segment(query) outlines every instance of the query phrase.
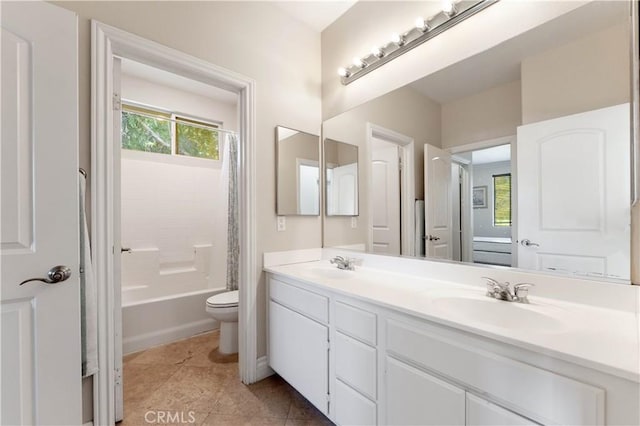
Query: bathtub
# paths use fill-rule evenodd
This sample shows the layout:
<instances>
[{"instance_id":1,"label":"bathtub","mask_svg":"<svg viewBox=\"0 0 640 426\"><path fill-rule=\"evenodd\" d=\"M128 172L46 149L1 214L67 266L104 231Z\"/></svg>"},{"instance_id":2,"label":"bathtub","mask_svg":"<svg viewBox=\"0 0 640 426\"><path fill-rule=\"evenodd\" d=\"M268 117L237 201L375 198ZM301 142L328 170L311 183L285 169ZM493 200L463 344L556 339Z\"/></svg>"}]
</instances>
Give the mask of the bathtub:
<instances>
[{"instance_id":1,"label":"bathtub","mask_svg":"<svg viewBox=\"0 0 640 426\"><path fill-rule=\"evenodd\" d=\"M205 311L206 299L212 295L226 291L225 287L207 288L207 284L198 271L192 270L175 270L168 273L163 273L156 277L153 282L142 285L134 285L123 282L122 288L122 330L123 354L127 354L192 336L196 334L212 330L218 327L217 322Z\"/></svg>"}]
</instances>

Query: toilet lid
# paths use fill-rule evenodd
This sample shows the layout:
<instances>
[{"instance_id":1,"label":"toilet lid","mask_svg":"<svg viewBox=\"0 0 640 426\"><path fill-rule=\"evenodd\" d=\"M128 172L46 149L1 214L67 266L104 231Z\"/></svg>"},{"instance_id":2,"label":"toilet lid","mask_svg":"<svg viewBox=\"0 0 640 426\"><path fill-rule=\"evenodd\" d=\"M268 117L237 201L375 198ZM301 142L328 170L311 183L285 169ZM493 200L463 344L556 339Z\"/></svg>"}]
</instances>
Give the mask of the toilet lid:
<instances>
[{"instance_id":1,"label":"toilet lid","mask_svg":"<svg viewBox=\"0 0 640 426\"><path fill-rule=\"evenodd\" d=\"M238 290L230 291L217 294L212 296L207 299L207 306L224 307L237 306L239 298L238 297Z\"/></svg>"}]
</instances>

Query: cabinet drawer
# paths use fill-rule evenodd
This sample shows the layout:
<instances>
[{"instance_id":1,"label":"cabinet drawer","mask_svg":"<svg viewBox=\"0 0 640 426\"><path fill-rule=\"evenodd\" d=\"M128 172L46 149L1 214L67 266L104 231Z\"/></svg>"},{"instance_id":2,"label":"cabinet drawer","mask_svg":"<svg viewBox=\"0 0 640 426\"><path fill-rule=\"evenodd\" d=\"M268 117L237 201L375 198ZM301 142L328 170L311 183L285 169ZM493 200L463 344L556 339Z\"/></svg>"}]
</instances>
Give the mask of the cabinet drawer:
<instances>
[{"instance_id":1,"label":"cabinet drawer","mask_svg":"<svg viewBox=\"0 0 640 426\"><path fill-rule=\"evenodd\" d=\"M335 393L335 398L332 399L335 409L335 420L338 425L375 425L377 416L376 413L376 404L363 396L359 393L343 383L339 380L336 380Z\"/></svg>"},{"instance_id":2,"label":"cabinet drawer","mask_svg":"<svg viewBox=\"0 0 640 426\"><path fill-rule=\"evenodd\" d=\"M335 351L335 372L336 376L371 399L376 399L376 388L377 362L376 349L351 338L339 332L335 332L335 341L333 347Z\"/></svg>"},{"instance_id":3,"label":"cabinet drawer","mask_svg":"<svg viewBox=\"0 0 640 426\"><path fill-rule=\"evenodd\" d=\"M386 325L387 351L397 357L408 360L472 388L478 390L504 402L504 406L543 424L581 424L600 425L604 424L604 410L605 392L601 389L507 358L467 345L461 340L452 340L429 332L427 327L387 320Z\"/></svg>"},{"instance_id":4,"label":"cabinet drawer","mask_svg":"<svg viewBox=\"0 0 640 426\"><path fill-rule=\"evenodd\" d=\"M335 328L345 334L363 341L373 346L377 344L376 335L376 315L371 313L337 301L335 304Z\"/></svg>"},{"instance_id":5,"label":"cabinet drawer","mask_svg":"<svg viewBox=\"0 0 640 426\"><path fill-rule=\"evenodd\" d=\"M328 323L328 298L320 295L283 282L275 278L271 277L269 281L269 292L270 298L304 315L321 322Z\"/></svg>"}]
</instances>

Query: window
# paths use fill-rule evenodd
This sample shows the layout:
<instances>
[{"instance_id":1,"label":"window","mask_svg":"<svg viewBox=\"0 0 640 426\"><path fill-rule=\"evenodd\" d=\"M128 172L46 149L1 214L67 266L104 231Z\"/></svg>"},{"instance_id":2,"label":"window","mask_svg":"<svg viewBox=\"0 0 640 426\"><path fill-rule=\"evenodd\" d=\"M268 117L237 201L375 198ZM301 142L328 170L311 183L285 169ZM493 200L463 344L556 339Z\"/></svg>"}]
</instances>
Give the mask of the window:
<instances>
[{"instance_id":1,"label":"window","mask_svg":"<svg viewBox=\"0 0 640 426\"><path fill-rule=\"evenodd\" d=\"M176 117L176 154L218 160L219 154L218 132L215 130L219 126L211 124L181 117Z\"/></svg>"},{"instance_id":2,"label":"window","mask_svg":"<svg viewBox=\"0 0 640 426\"><path fill-rule=\"evenodd\" d=\"M128 105L123 106L122 117L122 148L126 149L167 154L171 154L172 150L172 134L170 122L171 116L170 114L138 107Z\"/></svg>"},{"instance_id":3,"label":"window","mask_svg":"<svg viewBox=\"0 0 640 426\"><path fill-rule=\"evenodd\" d=\"M512 222L511 209L511 174L493 175L494 205L494 226L511 226Z\"/></svg>"},{"instance_id":4,"label":"window","mask_svg":"<svg viewBox=\"0 0 640 426\"><path fill-rule=\"evenodd\" d=\"M122 113L122 148L133 150L166 154L174 154L216 160L220 160L219 147L219 125L171 113L124 103Z\"/></svg>"}]
</instances>

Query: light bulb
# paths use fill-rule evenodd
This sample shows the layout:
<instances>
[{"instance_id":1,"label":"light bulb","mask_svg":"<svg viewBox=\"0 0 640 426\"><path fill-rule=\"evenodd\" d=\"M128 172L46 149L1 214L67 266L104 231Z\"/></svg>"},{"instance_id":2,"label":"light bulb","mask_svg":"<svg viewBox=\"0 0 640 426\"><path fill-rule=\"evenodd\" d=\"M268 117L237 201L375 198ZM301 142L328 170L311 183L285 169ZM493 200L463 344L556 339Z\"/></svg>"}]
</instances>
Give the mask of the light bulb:
<instances>
[{"instance_id":1,"label":"light bulb","mask_svg":"<svg viewBox=\"0 0 640 426\"><path fill-rule=\"evenodd\" d=\"M417 17L415 21L415 28L422 32L425 32L430 29L429 28L427 21L422 18L423 17Z\"/></svg>"},{"instance_id":2,"label":"light bulb","mask_svg":"<svg viewBox=\"0 0 640 426\"><path fill-rule=\"evenodd\" d=\"M381 48L377 46L373 46L371 50L371 54L376 57L381 58L384 56L384 53Z\"/></svg>"},{"instance_id":3,"label":"light bulb","mask_svg":"<svg viewBox=\"0 0 640 426\"><path fill-rule=\"evenodd\" d=\"M340 68L339 68L337 72L340 77L345 77L345 78L349 76L350 74L348 70L346 68L342 67Z\"/></svg>"},{"instance_id":4,"label":"light bulb","mask_svg":"<svg viewBox=\"0 0 640 426\"><path fill-rule=\"evenodd\" d=\"M451 17L457 13L457 11L454 0L443 0L442 3L442 9L443 13L449 17Z\"/></svg>"},{"instance_id":5,"label":"light bulb","mask_svg":"<svg viewBox=\"0 0 640 426\"><path fill-rule=\"evenodd\" d=\"M391 36L391 42L399 46L402 46L404 43L404 37L397 33L393 33Z\"/></svg>"},{"instance_id":6,"label":"light bulb","mask_svg":"<svg viewBox=\"0 0 640 426\"><path fill-rule=\"evenodd\" d=\"M353 60L353 65L360 68L364 68L366 65L364 61L360 58L358 57L354 57Z\"/></svg>"}]
</instances>

